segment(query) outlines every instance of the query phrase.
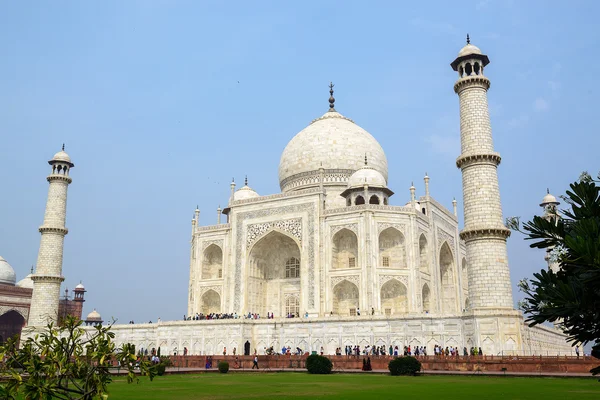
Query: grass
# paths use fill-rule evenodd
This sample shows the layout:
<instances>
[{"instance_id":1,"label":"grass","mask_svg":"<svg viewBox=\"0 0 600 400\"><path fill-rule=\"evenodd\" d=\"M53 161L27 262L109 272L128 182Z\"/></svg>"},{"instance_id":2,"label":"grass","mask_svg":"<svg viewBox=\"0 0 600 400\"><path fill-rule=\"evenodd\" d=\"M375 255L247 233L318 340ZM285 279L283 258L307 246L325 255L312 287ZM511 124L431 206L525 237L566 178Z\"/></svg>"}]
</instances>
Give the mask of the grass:
<instances>
[{"instance_id":1,"label":"grass","mask_svg":"<svg viewBox=\"0 0 600 400\"><path fill-rule=\"evenodd\" d=\"M407 399L465 400L470 399L500 400L519 399L527 400L574 399L600 399L600 383L596 379L562 378L459 376L441 376L395 377L377 374L350 374L310 375L306 373L241 373L178 375L157 377L151 382L144 377L139 383L127 384L125 378L116 378L109 388L110 394L109 399L148 400L157 399L168 400L209 399L394 399L402 398Z\"/></svg>"}]
</instances>

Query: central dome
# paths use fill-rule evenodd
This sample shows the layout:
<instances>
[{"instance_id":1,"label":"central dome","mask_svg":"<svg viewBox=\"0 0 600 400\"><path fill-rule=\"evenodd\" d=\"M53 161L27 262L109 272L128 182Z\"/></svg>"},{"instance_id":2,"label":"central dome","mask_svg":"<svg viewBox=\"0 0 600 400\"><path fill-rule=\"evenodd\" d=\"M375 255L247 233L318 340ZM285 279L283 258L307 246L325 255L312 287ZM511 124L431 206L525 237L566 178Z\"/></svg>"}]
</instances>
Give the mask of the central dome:
<instances>
[{"instance_id":1,"label":"central dome","mask_svg":"<svg viewBox=\"0 0 600 400\"><path fill-rule=\"evenodd\" d=\"M372 135L349 119L335 111L330 110L321 117L316 119L308 126L291 139L282 154L279 166L279 176L280 186L283 192L319 186L319 169L323 167L325 175L324 184L328 186L346 186L350 176L361 167L366 153L369 161L369 166L382 174L387 182L388 168L386 156L381 146Z\"/></svg>"}]
</instances>

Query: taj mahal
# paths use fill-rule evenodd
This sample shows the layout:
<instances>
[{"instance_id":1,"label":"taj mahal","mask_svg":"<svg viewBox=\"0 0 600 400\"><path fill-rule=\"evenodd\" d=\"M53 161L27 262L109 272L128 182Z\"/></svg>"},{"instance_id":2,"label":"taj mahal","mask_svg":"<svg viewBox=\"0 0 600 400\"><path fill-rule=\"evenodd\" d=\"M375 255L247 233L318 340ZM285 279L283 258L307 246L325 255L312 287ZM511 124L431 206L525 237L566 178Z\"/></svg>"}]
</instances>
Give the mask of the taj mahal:
<instances>
[{"instance_id":1,"label":"taj mahal","mask_svg":"<svg viewBox=\"0 0 600 400\"><path fill-rule=\"evenodd\" d=\"M141 348L162 348L165 353L213 354L249 343L253 349L287 346L312 351L323 347L328 354L345 345L425 346L432 355L433 346L481 347L485 354L570 354L571 348L558 328L546 326L527 327L521 312L514 308L506 243L510 233L503 221L497 172L502 157L494 151L487 99L490 81L484 73L489 63L488 57L468 40L450 65L457 75L453 88L459 99L461 148L455 163L462 173L464 220L462 230L457 215L457 201L448 210L429 191L429 176L424 175L425 194L417 196L414 186L398 195L387 185L389 172L386 154L374 136L335 109L334 86L330 85L329 109L292 137L281 155L279 166L280 193L261 195L252 189L247 179L239 189L233 181L226 208L218 210L217 225L200 226L198 208L191 222L190 260L187 315L218 313L259 314L260 318L220 319L113 325L117 343L132 343ZM70 183L71 158L63 151L53 157L48 202L36 270L32 276L33 292L28 324L34 328L55 317L62 278L62 246L67 230L65 226L67 188Z\"/></svg>"}]
</instances>

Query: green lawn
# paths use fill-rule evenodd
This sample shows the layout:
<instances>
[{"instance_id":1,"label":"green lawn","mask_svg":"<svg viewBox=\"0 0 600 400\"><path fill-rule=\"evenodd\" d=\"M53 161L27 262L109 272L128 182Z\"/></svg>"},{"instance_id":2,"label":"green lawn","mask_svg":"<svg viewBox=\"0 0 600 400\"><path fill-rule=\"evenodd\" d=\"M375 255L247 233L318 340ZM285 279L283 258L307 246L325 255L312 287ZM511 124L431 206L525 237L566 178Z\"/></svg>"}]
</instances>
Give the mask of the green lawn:
<instances>
[{"instance_id":1,"label":"green lawn","mask_svg":"<svg viewBox=\"0 0 600 400\"><path fill-rule=\"evenodd\" d=\"M306 373L239 373L219 374L174 375L158 377L152 382L145 378L140 380L140 384L133 383L128 385L124 378L117 378L110 386L109 400L120 399L152 399L177 400L200 399L361 399L434 399L439 400L452 399L463 400L470 399L501 400L516 399L532 400L567 399L600 399L600 383L595 379L561 378L537 378L466 376L441 376L395 377L377 374L352 374L310 375Z\"/></svg>"}]
</instances>

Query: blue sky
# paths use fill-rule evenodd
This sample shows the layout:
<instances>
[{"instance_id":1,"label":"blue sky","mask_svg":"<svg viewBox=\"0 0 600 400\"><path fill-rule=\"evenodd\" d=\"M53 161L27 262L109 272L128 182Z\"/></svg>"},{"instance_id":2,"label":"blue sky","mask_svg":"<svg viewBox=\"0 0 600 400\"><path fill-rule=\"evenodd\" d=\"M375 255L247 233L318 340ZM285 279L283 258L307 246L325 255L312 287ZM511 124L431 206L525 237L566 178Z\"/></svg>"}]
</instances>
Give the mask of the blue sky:
<instances>
[{"instance_id":1,"label":"blue sky","mask_svg":"<svg viewBox=\"0 0 600 400\"><path fill-rule=\"evenodd\" d=\"M423 195L423 177L428 171L432 196L450 208L454 196L462 212L461 175L454 162L460 151L458 100L452 89L456 76L449 66L470 32L472 42L489 55L491 63L485 71L492 82L489 101L496 149L504 157L499 170L504 215L531 218L547 188L560 195L582 170L597 172L600 137L595 130L598 109L598 3L591 1L483 1L468 2L322 1L285 2L117 1L89 2L0 2L0 145L3 166L0 170L0 254L10 262L21 280L36 261L47 190L48 161L64 142L75 164L69 198L63 274L70 289L82 280L88 290L84 313L95 307L106 318L113 316L121 322L181 318L186 311L190 222L196 204L200 205L202 225L215 224L217 207L227 202L231 177L240 183L247 173L251 186L261 194L279 193L277 169L282 150L294 135L327 110L328 82L335 82L336 109L372 133L383 146L389 161L389 187L396 192L392 204L404 204L409 198L408 186L414 180L418 195ZM512 283L544 267L543 253L529 248L520 235L514 234L508 243Z\"/></svg>"}]
</instances>

